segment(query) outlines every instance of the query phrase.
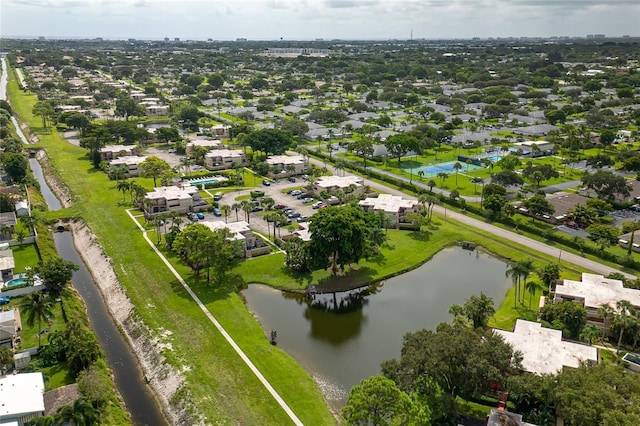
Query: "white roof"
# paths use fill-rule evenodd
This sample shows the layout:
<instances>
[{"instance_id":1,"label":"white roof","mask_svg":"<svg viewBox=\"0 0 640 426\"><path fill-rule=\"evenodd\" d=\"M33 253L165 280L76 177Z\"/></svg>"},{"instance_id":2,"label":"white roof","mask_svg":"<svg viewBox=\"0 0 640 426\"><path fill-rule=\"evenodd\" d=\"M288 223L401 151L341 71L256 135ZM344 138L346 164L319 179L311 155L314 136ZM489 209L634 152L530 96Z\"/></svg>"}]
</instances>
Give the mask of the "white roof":
<instances>
[{"instance_id":1,"label":"white roof","mask_svg":"<svg viewBox=\"0 0 640 426\"><path fill-rule=\"evenodd\" d=\"M109 166L125 165L129 166L130 165L136 165L146 160L146 156L123 156L113 160L109 163L111 165Z\"/></svg>"},{"instance_id":2,"label":"white roof","mask_svg":"<svg viewBox=\"0 0 640 426\"><path fill-rule=\"evenodd\" d=\"M354 185L358 187L362 185L363 179L357 176L350 175L346 176L338 176L334 175L332 176L322 176L317 179L316 184L318 187L325 188L331 188L335 187L340 188L345 188L351 185Z\"/></svg>"},{"instance_id":3,"label":"white roof","mask_svg":"<svg viewBox=\"0 0 640 426\"><path fill-rule=\"evenodd\" d=\"M1 250L0 253L0 271L3 271L13 269L15 266L15 262L12 251L11 249L7 249L5 250Z\"/></svg>"},{"instance_id":4,"label":"white roof","mask_svg":"<svg viewBox=\"0 0 640 426\"><path fill-rule=\"evenodd\" d=\"M108 152L117 153L123 151L130 152L136 147L132 145L109 145L100 149L100 152Z\"/></svg>"},{"instance_id":5,"label":"white roof","mask_svg":"<svg viewBox=\"0 0 640 426\"><path fill-rule=\"evenodd\" d=\"M240 158L244 156L244 152L241 150L218 149L218 150L211 151L206 154L206 157L219 158L217 157L224 158L233 158L237 157Z\"/></svg>"},{"instance_id":6,"label":"white roof","mask_svg":"<svg viewBox=\"0 0 640 426\"><path fill-rule=\"evenodd\" d=\"M202 221L198 222L206 226L213 231L224 229L228 229L232 235L230 239L235 240L244 240L245 238L244 233L250 232L251 230L248 223L245 221L227 223L220 221Z\"/></svg>"},{"instance_id":7,"label":"white roof","mask_svg":"<svg viewBox=\"0 0 640 426\"><path fill-rule=\"evenodd\" d=\"M622 281L614 279L608 279L601 275L594 274L582 273L582 281L566 280L561 284L556 286L556 298L561 298L562 295L574 298L583 298L585 307L598 308L606 304L615 308L616 302L623 300L627 300L636 307L640 309L640 290L637 290L624 287Z\"/></svg>"},{"instance_id":8,"label":"white roof","mask_svg":"<svg viewBox=\"0 0 640 426\"><path fill-rule=\"evenodd\" d=\"M311 234L309 230L308 225L304 223L302 223L298 225L298 229L293 232L294 236L295 235L304 241L310 241L311 239Z\"/></svg>"},{"instance_id":9,"label":"white roof","mask_svg":"<svg viewBox=\"0 0 640 426\"><path fill-rule=\"evenodd\" d=\"M402 196L396 196L389 194L381 194L376 198L371 198L367 197L366 199L359 201L359 205L363 206L370 207L374 210L382 210L391 213L397 213L402 209L412 209L419 203L415 200L408 200L402 199Z\"/></svg>"},{"instance_id":10,"label":"white roof","mask_svg":"<svg viewBox=\"0 0 640 426\"><path fill-rule=\"evenodd\" d=\"M590 360L596 362L598 358L597 349L594 347L562 340L562 331L542 327L539 323L518 319L513 332L495 329L494 333L502 336L506 342L510 344L515 351L519 351L523 354L522 367L527 371L538 374L555 374L566 366L575 368L579 367L581 361Z\"/></svg>"},{"instance_id":11,"label":"white roof","mask_svg":"<svg viewBox=\"0 0 640 426\"><path fill-rule=\"evenodd\" d=\"M145 198L154 199L185 199L192 198L192 194L198 192L198 189L194 186L189 186L181 188L177 186L164 186L162 187L156 187L153 192L148 192Z\"/></svg>"},{"instance_id":12,"label":"white roof","mask_svg":"<svg viewBox=\"0 0 640 426\"><path fill-rule=\"evenodd\" d=\"M268 157L265 161L266 163L272 165L280 164L289 165L304 164L304 158L305 157L301 156L276 155Z\"/></svg>"},{"instance_id":13,"label":"white roof","mask_svg":"<svg viewBox=\"0 0 640 426\"><path fill-rule=\"evenodd\" d=\"M199 139L197 139L193 141L186 144L186 147L192 147L196 146L205 147L215 147L222 146L222 142L219 140Z\"/></svg>"},{"instance_id":14,"label":"white roof","mask_svg":"<svg viewBox=\"0 0 640 426\"><path fill-rule=\"evenodd\" d=\"M44 392L44 383L42 373L32 373L12 374L4 376L0 376L0 400L3 402L0 405L0 418L18 416L22 414L44 412L45 409L43 396Z\"/></svg>"}]
</instances>

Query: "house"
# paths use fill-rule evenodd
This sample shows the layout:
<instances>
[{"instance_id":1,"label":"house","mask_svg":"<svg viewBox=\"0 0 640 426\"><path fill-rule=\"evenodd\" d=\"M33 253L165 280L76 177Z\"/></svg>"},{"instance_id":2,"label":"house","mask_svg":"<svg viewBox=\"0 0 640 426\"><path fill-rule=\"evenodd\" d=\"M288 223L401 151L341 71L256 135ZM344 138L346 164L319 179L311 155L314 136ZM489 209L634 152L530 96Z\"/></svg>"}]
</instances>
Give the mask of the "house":
<instances>
[{"instance_id":1,"label":"house","mask_svg":"<svg viewBox=\"0 0 640 426\"><path fill-rule=\"evenodd\" d=\"M230 134L231 126L222 124L216 124L218 125L211 126L210 130L216 137L223 138L229 138Z\"/></svg>"},{"instance_id":2,"label":"house","mask_svg":"<svg viewBox=\"0 0 640 426\"><path fill-rule=\"evenodd\" d=\"M109 145L100 149L100 157L101 161L110 161L119 157L124 156L131 156L136 154L137 147L133 145Z\"/></svg>"},{"instance_id":3,"label":"house","mask_svg":"<svg viewBox=\"0 0 640 426\"><path fill-rule=\"evenodd\" d=\"M279 169L282 171L289 172L288 167L293 167L293 173L298 174L303 172L306 168L306 164L305 157L300 155L296 156L280 155L275 155L267 158L265 161L270 167Z\"/></svg>"},{"instance_id":4,"label":"house","mask_svg":"<svg viewBox=\"0 0 640 426\"><path fill-rule=\"evenodd\" d=\"M534 157L552 154L554 152L554 148L553 143L545 141L540 140L538 141L530 141L518 142L514 144L513 148L509 149L512 151L521 151L523 156L530 157Z\"/></svg>"},{"instance_id":5,"label":"house","mask_svg":"<svg viewBox=\"0 0 640 426\"><path fill-rule=\"evenodd\" d=\"M243 150L238 150L218 149L206 153L204 161L206 167L212 169L231 168L235 164L244 164L246 161L246 156Z\"/></svg>"},{"instance_id":6,"label":"house","mask_svg":"<svg viewBox=\"0 0 640 426\"><path fill-rule=\"evenodd\" d=\"M490 413L487 417L485 422L485 426L537 426L526 422L522 420L523 415L507 411L503 409L498 409L492 408Z\"/></svg>"},{"instance_id":7,"label":"house","mask_svg":"<svg viewBox=\"0 0 640 426\"><path fill-rule=\"evenodd\" d=\"M54 416L59 408L63 406L72 406L76 400L82 397L82 394L79 389L77 382L69 385L59 387L48 391L44 393L45 412L44 416Z\"/></svg>"},{"instance_id":8,"label":"house","mask_svg":"<svg viewBox=\"0 0 640 426\"><path fill-rule=\"evenodd\" d=\"M200 139L195 140L187 143L185 147L185 151L187 156L191 156L192 150L193 152L194 147L201 147L206 149L207 151L220 149L224 147L220 140Z\"/></svg>"},{"instance_id":9,"label":"house","mask_svg":"<svg viewBox=\"0 0 640 426\"><path fill-rule=\"evenodd\" d=\"M17 223L16 217L16 213L12 211L0 213L0 239L4 240L11 239L11 237L15 231L15 227Z\"/></svg>"},{"instance_id":10,"label":"house","mask_svg":"<svg viewBox=\"0 0 640 426\"><path fill-rule=\"evenodd\" d=\"M157 105L153 104L155 105L146 105L145 109L147 117L148 116L168 116L170 113L170 107L166 105Z\"/></svg>"},{"instance_id":11,"label":"house","mask_svg":"<svg viewBox=\"0 0 640 426\"><path fill-rule=\"evenodd\" d=\"M121 167L126 168L126 172L124 174L125 177L135 177L139 175L139 165L146 160L147 157L143 156L123 156L115 159L110 162L107 171L111 170L116 167Z\"/></svg>"},{"instance_id":12,"label":"house","mask_svg":"<svg viewBox=\"0 0 640 426\"><path fill-rule=\"evenodd\" d=\"M522 366L525 371L536 374L554 374L566 367L578 368L582 362L598 362L598 351L596 347L562 340L562 330L545 328L539 323L518 319L512 332L494 329L494 333L502 336L506 343L510 344L515 351L519 351L522 355Z\"/></svg>"},{"instance_id":13,"label":"house","mask_svg":"<svg viewBox=\"0 0 640 426\"><path fill-rule=\"evenodd\" d=\"M188 212L204 210L210 205L202 199L199 190L194 186L189 186L182 188L175 186L163 186L156 188L145 195L142 205L145 215L151 216L170 211L175 211L183 214Z\"/></svg>"},{"instance_id":14,"label":"house","mask_svg":"<svg viewBox=\"0 0 640 426\"><path fill-rule=\"evenodd\" d=\"M402 198L402 196L396 196L388 194L381 194L375 198L370 198L368 197L359 201L359 205L367 212L374 211L381 211L385 213L391 221L392 226L398 228L401 222L404 222L404 218L408 213L418 211L418 200L407 200Z\"/></svg>"},{"instance_id":15,"label":"house","mask_svg":"<svg viewBox=\"0 0 640 426\"><path fill-rule=\"evenodd\" d=\"M330 176L322 176L317 179L314 185L316 192L327 191L329 194L339 189L343 190L349 186L353 185L357 188L362 187L364 180L360 177L351 175L345 176L339 176L334 175Z\"/></svg>"},{"instance_id":16,"label":"house","mask_svg":"<svg viewBox=\"0 0 640 426\"><path fill-rule=\"evenodd\" d=\"M11 249L7 247L3 247L4 248L0 248L0 278L3 282L7 282L13 279L15 264L13 253ZM2 245L6 246L6 243Z\"/></svg>"},{"instance_id":17,"label":"house","mask_svg":"<svg viewBox=\"0 0 640 426\"><path fill-rule=\"evenodd\" d=\"M585 308L587 312L587 322L594 325L603 326L605 322L598 313L598 309L605 305L609 305L615 309L616 303L622 300L626 300L630 302L636 310L640 310L640 290L625 288L621 280L605 278L603 275L582 273L581 281L567 280L566 278L563 283L556 286L554 301L569 301L582 304Z\"/></svg>"},{"instance_id":18,"label":"house","mask_svg":"<svg viewBox=\"0 0 640 426\"><path fill-rule=\"evenodd\" d=\"M39 372L35 373L31 373L11 374L0 377L0 407L0 422L4 425L23 425L33 419L43 416L45 410L44 397L44 382L42 373Z\"/></svg>"},{"instance_id":19,"label":"house","mask_svg":"<svg viewBox=\"0 0 640 426\"><path fill-rule=\"evenodd\" d=\"M560 191L546 196L546 199L554 209L554 213L552 218L554 223L562 223L566 218L567 213L578 205L585 205L588 198L582 195Z\"/></svg>"},{"instance_id":20,"label":"house","mask_svg":"<svg viewBox=\"0 0 640 426\"><path fill-rule=\"evenodd\" d=\"M15 212L17 217L21 217L28 216L30 215L30 211L28 202L24 200L23 200L16 202L14 206L15 208Z\"/></svg>"},{"instance_id":21,"label":"house","mask_svg":"<svg viewBox=\"0 0 640 426\"><path fill-rule=\"evenodd\" d=\"M228 239L231 241L239 241L243 243L244 253L244 257L252 257L258 255L270 253L270 248L264 245L263 241L255 237L247 222L242 221L227 223L220 221L202 221L198 223L206 226L213 231L216 231L222 229L227 229L231 235Z\"/></svg>"},{"instance_id":22,"label":"house","mask_svg":"<svg viewBox=\"0 0 640 426\"><path fill-rule=\"evenodd\" d=\"M0 346L7 346L11 348L15 347L19 341L18 332L22 330L20 311L18 307L14 307L14 310L0 311Z\"/></svg>"},{"instance_id":23,"label":"house","mask_svg":"<svg viewBox=\"0 0 640 426\"><path fill-rule=\"evenodd\" d=\"M561 130L557 127L552 125L546 124L540 124L526 127L518 128L513 129L513 133L516 134L526 136L546 136L550 131L557 130Z\"/></svg>"}]
</instances>

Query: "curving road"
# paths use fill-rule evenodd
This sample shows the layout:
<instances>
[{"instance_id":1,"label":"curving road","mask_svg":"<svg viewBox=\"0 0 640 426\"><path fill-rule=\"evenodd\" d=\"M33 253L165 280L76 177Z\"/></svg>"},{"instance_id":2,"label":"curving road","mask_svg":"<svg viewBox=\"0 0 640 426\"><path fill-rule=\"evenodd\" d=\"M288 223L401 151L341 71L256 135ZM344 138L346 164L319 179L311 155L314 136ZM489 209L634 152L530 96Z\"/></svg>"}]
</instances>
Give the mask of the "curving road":
<instances>
[{"instance_id":1,"label":"curving road","mask_svg":"<svg viewBox=\"0 0 640 426\"><path fill-rule=\"evenodd\" d=\"M482 221L448 209L442 206L436 205L434 211L448 218L450 218L470 227L476 228L502 238L527 247L531 249L576 265L581 269L603 275L607 275L613 272L620 273L629 278L635 279L635 276L620 270L563 250L544 243ZM417 199L398 190L367 179L365 179L365 184L377 190L394 195L401 195L406 199ZM325 167L333 173L337 174L336 169L332 165L310 157L309 162L321 167ZM352 175L351 173L340 171L341 174ZM297 153L290 152L289 155L297 155Z\"/></svg>"}]
</instances>

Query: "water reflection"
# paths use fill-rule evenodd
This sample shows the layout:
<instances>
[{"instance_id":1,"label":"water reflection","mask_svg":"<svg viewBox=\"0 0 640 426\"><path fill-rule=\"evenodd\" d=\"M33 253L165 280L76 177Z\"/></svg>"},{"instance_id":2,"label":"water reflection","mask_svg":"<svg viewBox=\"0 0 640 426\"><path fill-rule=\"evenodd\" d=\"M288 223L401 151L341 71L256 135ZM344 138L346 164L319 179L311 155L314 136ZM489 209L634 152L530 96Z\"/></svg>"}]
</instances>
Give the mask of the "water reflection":
<instances>
[{"instance_id":1,"label":"water reflection","mask_svg":"<svg viewBox=\"0 0 640 426\"><path fill-rule=\"evenodd\" d=\"M342 406L350 388L365 378L378 373L381 362L399 356L404 334L425 328L432 329L440 322L452 320L447 310L452 304L462 303L471 296L483 292L499 305L511 281L504 276L505 264L483 253L451 248L438 253L430 262L414 270L379 284L356 290L310 296L298 293L284 293L263 285L251 285L243 292L249 309L261 323L267 337L273 328L278 331L278 345L296 359L324 387L332 390L325 395L337 409Z\"/></svg>"}]
</instances>

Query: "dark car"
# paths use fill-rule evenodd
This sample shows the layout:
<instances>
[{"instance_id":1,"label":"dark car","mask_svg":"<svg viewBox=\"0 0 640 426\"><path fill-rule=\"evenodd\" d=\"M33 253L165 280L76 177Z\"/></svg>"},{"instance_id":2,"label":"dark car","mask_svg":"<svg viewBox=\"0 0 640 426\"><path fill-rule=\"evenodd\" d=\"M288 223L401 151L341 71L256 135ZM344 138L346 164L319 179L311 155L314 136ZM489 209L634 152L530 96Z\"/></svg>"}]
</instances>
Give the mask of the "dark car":
<instances>
[{"instance_id":1,"label":"dark car","mask_svg":"<svg viewBox=\"0 0 640 426\"><path fill-rule=\"evenodd\" d=\"M0 297L0 305L8 304L10 302L10 298L8 297Z\"/></svg>"},{"instance_id":2,"label":"dark car","mask_svg":"<svg viewBox=\"0 0 640 426\"><path fill-rule=\"evenodd\" d=\"M286 209L287 207L286 205L280 204L276 204L274 207L274 209L279 210Z\"/></svg>"},{"instance_id":3,"label":"dark car","mask_svg":"<svg viewBox=\"0 0 640 426\"><path fill-rule=\"evenodd\" d=\"M287 215L287 217L290 219L294 219L299 217L302 215L298 212L292 212Z\"/></svg>"},{"instance_id":4,"label":"dark car","mask_svg":"<svg viewBox=\"0 0 640 426\"><path fill-rule=\"evenodd\" d=\"M214 208L213 211L214 216L218 217L222 216L222 213L220 209L218 208Z\"/></svg>"},{"instance_id":5,"label":"dark car","mask_svg":"<svg viewBox=\"0 0 640 426\"><path fill-rule=\"evenodd\" d=\"M290 176L289 178L288 176L288 181L292 182L296 182L296 178L292 176Z\"/></svg>"},{"instance_id":6,"label":"dark car","mask_svg":"<svg viewBox=\"0 0 640 426\"><path fill-rule=\"evenodd\" d=\"M199 212L197 214L196 212L196 216L199 220L203 220L205 217L203 213ZM215 213L215 210L214 211Z\"/></svg>"}]
</instances>

